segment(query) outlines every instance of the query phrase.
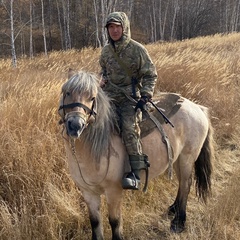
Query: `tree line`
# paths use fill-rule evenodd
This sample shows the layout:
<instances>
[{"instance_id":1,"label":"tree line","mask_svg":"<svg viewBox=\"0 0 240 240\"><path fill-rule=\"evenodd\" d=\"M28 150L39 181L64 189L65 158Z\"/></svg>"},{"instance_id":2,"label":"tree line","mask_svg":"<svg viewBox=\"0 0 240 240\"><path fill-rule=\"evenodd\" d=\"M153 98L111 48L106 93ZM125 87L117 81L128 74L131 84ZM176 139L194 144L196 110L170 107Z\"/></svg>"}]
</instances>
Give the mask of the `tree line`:
<instances>
[{"instance_id":1,"label":"tree line","mask_svg":"<svg viewBox=\"0 0 240 240\"><path fill-rule=\"evenodd\" d=\"M86 47L102 47L106 42L106 36L105 21L108 14L114 11L125 11L130 20L132 36L134 39L143 43L149 43L159 41L171 41L180 40L219 33L228 33L240 30L240 0L0 0L0 58L12 56L13 64L17 65L17 57L27 56L31 58L35 55L42 52L47 55L49 51L56 50L67 50L73 48L80 49Z\"/></svg>"}]
</instances>

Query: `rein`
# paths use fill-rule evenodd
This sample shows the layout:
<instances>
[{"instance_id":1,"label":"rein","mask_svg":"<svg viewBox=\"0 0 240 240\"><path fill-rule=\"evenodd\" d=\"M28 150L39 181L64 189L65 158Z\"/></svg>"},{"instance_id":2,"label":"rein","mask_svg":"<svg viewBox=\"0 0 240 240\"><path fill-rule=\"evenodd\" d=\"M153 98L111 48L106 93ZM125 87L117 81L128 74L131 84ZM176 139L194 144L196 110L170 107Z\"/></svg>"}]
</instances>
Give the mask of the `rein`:
<instances>
[{"instance_id":1,"label":"rein","mask_svg":"<svg viewBox=\"0 0 240 240\"><path fill-rule=\"evenodd\" d=\"M107 175L109 170L109 158L107 158L108 160L107 164L107 168L105 174L101 180L99 182L91 184L86 181L84 177L79 163L77 159L76 151L75 146L75 139L73 139L71 138L69 142L71 147L72 152L74 156L74 158L77 164L80 175L83 181L86 185L91 187L100 185L106 178ZM63 138L66 140L68 139Z\"/></svg>"}]
</instances>

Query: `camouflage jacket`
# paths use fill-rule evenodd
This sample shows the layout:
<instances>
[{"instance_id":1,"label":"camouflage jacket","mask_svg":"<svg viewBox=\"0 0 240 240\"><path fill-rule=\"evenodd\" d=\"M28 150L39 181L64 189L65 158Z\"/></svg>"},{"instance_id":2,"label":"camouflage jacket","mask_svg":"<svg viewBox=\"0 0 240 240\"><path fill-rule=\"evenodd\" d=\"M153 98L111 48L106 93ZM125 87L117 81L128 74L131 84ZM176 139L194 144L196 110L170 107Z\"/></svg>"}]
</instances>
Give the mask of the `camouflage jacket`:
<instances>
[{"instance_id":1,"label":"camouflage jacket","mask_svg":"<svg viewBox=\"0 0 240 240\"><path fill-rule=\"evenodd\" d=\"M111 82L116 85L120 88L124 89L129 95L132 95L132 78L136 79L135 80L135 84L136 92L137 97L143 96L152 97L154 90L155 85L157 78L157 73L154 65L145 47L131 38L130 28L129 21L125 13L119 12L115 12L108 15L107 24L112 19L114 19L121 23L123 28L123 35L119 41L113 42L108 33L108 43L102 50L100 58L100 64L102 71L102 75L104 79L107 83L103 90L108 93L109 96L115 100L120 101L124 100L125 96L120 90L112 86L109 82ZM115 52L124 64L125 68L122 65L114 55L113 50ZM128 73L126 70L127 67Z\"/></svg>"}]
</instances>

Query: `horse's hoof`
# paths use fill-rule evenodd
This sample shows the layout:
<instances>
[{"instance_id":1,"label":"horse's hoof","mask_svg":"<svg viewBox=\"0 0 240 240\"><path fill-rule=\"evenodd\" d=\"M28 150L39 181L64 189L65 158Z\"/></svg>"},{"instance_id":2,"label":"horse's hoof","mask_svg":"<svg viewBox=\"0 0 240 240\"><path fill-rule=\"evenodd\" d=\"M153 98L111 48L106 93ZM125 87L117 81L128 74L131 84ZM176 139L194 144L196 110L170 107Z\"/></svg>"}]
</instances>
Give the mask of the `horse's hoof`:
<instances>
[{"instance_id":1,"label":"horse's hoof","mask_svg":"<svg viewBox=\"0 0 240 240\"><path fill-rule=\"evenodd\" d=\"M178 224L174 223L171 223L170 231L174 233L180 233L184 231L185 227L184 228L184 223L176 223Z\"/></svg>"}]
</instances>

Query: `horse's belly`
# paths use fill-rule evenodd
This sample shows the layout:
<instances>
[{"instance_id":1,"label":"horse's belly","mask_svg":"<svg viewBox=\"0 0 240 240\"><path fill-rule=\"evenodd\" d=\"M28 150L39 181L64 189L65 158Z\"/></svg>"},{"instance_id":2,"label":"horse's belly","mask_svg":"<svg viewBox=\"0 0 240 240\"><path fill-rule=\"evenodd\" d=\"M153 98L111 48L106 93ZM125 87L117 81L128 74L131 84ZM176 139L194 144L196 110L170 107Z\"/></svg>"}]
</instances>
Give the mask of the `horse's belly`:
<instances>
[{"instance_id":1,"label":"horse's belly","mask_svg":"<svg viewBox=\"0 0 240 240\"><path fill-rule=\"evenodd\" d=\"M168 167L168 162L169 164L168 158L166 145L163 143L161 134L157 128L153 131L153 132L142 139L143 147L143 153L147 155L150 163L149 174L149 178L153 178L163 173Z\"/></svg>"}]
</instances>

